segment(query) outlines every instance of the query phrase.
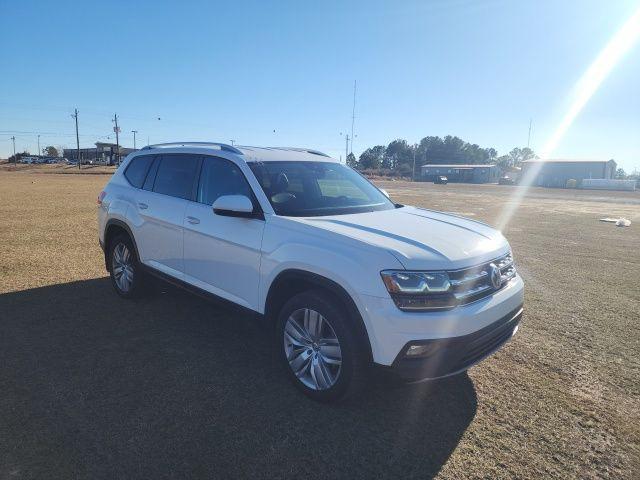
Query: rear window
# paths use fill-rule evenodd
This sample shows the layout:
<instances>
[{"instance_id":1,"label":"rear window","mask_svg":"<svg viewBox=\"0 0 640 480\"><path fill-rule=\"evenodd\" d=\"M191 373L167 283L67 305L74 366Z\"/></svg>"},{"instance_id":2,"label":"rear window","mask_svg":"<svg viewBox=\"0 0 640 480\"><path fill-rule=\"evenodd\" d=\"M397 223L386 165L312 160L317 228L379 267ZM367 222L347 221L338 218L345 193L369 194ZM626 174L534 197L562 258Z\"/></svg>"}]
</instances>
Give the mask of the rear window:
<instances>
[{"instance_id":1,"label":"rear window","mask_svg":"<svg viewBox=\"0 0 640 480\"><path fill-rule=\"evenodd\" d=\"M199 157L194 155L162 155L153 187L154 192L185 199L191 199L193 192L197 169L199 162Z\"/></svg>"},{"instance_id":2,"label":"rear window","mask_svg":"<svg viewBox=\"0 0 640 480\"><path fill-rule=\"evenodd\" d=\"M124 174L128 181L136 188L141 188L144 182L148 170L154 157L149 155L135 157L129 164Z\"/></svg>"}]
</instances>

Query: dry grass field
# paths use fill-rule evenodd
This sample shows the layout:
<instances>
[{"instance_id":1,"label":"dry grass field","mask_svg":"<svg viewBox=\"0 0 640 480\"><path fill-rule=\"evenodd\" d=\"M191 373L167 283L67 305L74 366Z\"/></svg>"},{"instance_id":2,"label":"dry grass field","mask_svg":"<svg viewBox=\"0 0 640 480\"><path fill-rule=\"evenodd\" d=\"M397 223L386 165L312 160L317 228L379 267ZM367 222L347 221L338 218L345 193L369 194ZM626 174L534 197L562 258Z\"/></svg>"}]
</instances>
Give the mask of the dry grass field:
<instances>
[{"instance_id":1,"label":"dry grass field","mask_svg":"<svg viewBox=\"0 0 640 480\"><path fill-rule=\"evenodd\" d=\"M115 170L116 166L98 165L82 165L80 170L77 165L57 164L10 164L5 161L0 162L0 172L18 172L25 173L48 174L74 174L111 175Z\"/></svg>"},{"instance_id":2,"label":"dry grass field","mask_svg":"<svg viewBox=\"0 0 640 480\"><path fill-rule=\"evenodd\" d=\"M0 178L0 478L292 478L640 478L640 192L624 193L531 189L504 230L513 247L518 267L526 283L525 319L516 337L499 353L457 378L408 387L381 377L360 401L338 406L317 405L296 393L276 366L266 329L254 321L170 288L159 288L151 297L130 303L115 296L108 281L96 235L95 200L108 175L45 175L38 169L10 172L3 169ZM395 201L457 213L494 224L519 187L381 182ZM624 229L597 220L604 216L626 216L633 223Z\"/></svg>"}]
</instances>

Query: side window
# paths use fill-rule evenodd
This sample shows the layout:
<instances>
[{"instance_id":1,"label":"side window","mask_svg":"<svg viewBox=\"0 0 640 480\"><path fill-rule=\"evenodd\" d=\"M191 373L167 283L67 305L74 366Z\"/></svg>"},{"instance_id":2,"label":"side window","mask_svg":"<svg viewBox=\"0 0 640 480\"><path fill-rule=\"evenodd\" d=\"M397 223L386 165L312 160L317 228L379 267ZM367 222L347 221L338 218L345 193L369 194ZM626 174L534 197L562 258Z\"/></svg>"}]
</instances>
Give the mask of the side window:
<instances>
[{"instance_id":1,"label":"side window","mask_svg":"<svg viewBox=\"0 0 640 480\"><path fill-rule=\"evenodd\" d=\"M149 170L146 178L142 188L148 191L152 191L154 184L158 168L160 161L160 157L156 156L154 161Z\"/></svg>"},{"instance_id":2,"label":"side window","mask_svg":"<svg viewBox=\"0 0 640 480\"><path fill-rule=\"evenodd\" d=\"M160 161L153 188L154 192L185 199L191 199L198 166L200 157L195 155L177 154L169 154L160 156Z\"/></svg>"},{"instance_id":3,"label":"side window","mask_svg":"<svg viewBox=\"0 0 640 480\"><path fill-rule=\"evenodd\" d=\"M212 205L218 197L225 195L242 195L252 198L253 196L249 185L240 169L230 161L212 157L204 157L203 162L198 189L197 202Z\"/></svg>"},{"instance_id":4,"label":"side window","mask_svg":"<svg viewBox=\"0 0 640 480\"><path fill-rule=\"evenodd\" d=\"M141 188L145 180L146 175L155 156L149 155L134 157L125 170L124 174L128 181L136 188Z\"/></svg>"}]
</instances>

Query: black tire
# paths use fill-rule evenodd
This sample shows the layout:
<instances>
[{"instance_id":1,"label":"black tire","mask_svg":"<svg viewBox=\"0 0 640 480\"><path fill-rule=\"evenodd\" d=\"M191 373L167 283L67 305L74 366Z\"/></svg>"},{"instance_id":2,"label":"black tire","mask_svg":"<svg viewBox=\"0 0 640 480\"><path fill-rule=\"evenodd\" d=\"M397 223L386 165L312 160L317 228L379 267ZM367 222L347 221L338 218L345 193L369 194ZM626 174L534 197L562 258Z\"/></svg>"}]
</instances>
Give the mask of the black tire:
<instances>
[{"instance_id":1,"label":"black tire","mask_svg":"<svg viewBox=\"0 0 640 480\"><path fill-rule=\"evenodd\" d=\"M357 396L367 384L371 365L366 342L355 322L360 320L351 318L344 304L333 295L320 289L303 292L290 299L282 308L277 318L276 331L276 346L280 360L287 374L295 386L310 398L322 402L332 402L341 401ZM342 357L339 373L334 383L331 387L323 389L313 389L306 385L297 377L289 363L285 349L285 327L291 314L301 309L310 309L320 313L329 324L338 340Z\"/></svg>"},{"instance_id":2,"label":"black tire","mask_svg":"<svg viewBox=\"0 0 640 480\"><path fill-rule=\"evenodd\" d=\"M128 299L138 298L144 294L145 280L145 275L138 258L132 241L128 235L123 233L116 236L109 242L107 254L107 259L109 267L110 276L112 284L117 294L122 297ZM126 290L121 287L116 279L116 275L114 271L114 255L119 245L124 245L129 253L133 277L130 288Z\"/></svg>"}]
</instances>

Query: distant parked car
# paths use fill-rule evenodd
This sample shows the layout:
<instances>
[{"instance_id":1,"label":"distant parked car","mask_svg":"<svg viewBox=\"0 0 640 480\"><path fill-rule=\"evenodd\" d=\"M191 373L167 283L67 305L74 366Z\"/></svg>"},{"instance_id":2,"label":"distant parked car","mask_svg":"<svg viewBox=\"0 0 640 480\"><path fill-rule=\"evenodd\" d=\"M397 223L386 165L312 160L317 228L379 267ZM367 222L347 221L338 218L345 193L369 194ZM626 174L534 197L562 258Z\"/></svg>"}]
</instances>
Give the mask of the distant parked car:
<instances>
[{"instance_id":1,"label":"distant parked car","mask_svg":"<svg viewBox=\"0 0 640 480\"><path fill-rule=\"evenodd\" d=\"M445 176L437 176L434 181L434 184L442 184L446 185L448 182L448 178Z\"/></svg>"},{"instance_id":2,"label":"distant parked car","mask_svg":"<svg viewBox=\"0 0 640 480\"><path fill-rule=\"evenodd\" d=\"M515 185L515 180L512 178L507 176L503 176L498 180L499 185Z\"/></svg>"}]
</instances>

